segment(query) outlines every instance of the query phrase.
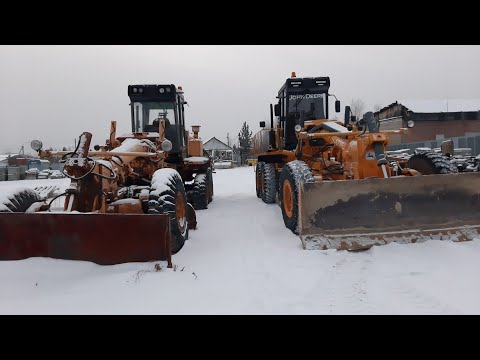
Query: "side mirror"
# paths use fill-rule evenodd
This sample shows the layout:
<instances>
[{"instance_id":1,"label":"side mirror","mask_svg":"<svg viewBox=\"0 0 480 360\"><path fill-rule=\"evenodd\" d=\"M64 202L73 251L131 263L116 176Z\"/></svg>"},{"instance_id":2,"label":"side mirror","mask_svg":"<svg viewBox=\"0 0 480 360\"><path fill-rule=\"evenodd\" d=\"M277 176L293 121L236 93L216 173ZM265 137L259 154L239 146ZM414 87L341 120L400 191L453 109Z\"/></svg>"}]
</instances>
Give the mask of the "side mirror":
<instances>
[{"instance_id":1,"label":"side mirror","mask_svg":"<svg viewBox=\"0 0 480 360\"><path fill-rule=\"evenodd\" d=\"M274 115L276 116L280 116L281 114L281 109L280 104L275 104L274 107Z\"/></svg>"},{"instance_id":2,"label":"side mirror","mask_svg":"<svg viewBox=\"0 0 480 360\"><path fill-rule=\"evenodd\" d=\"M265 121L261 121L259 124L261 128L265 128Z\"/></svg>"},{"instance_id":3,"label":"side mirror","mask_svg":"<svg viewBox=\"0 0 480 360\"><path fill-rule=\"evenodd\" d=\"M297 122L297 123L302 129L304 128L305 118L305 110L301 110L300 112L300 116Z\"/></svg>"},{"instance_id":4,"label":"side mirror","mask_svg":"<svg viewBox=\"0 0 480 360\"><path fill-rule=\"evenodd\" d=\"M338 113L341 111L341 104L339 100L336 100L335 103L335 112Z\"/></svg>"},{"instance_id":5,"label":"side mirror","mask_svg":"<svg viewBox=\"0 0 480 360\"><path fill-rule=\"evenodd\" d=\"M344 117L344 124L347 125L350 123L351 112L350 107L351 106L345 106Z\"/></svg>"}]
</instances>

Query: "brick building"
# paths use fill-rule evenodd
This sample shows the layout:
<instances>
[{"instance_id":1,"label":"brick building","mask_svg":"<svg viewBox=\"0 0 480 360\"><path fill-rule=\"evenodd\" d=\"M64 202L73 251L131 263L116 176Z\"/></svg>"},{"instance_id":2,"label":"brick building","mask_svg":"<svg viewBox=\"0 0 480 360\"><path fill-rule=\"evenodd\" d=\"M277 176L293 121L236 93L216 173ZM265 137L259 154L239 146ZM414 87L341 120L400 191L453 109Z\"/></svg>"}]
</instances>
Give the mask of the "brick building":
<instances>
[{"instance_id":1,"label":"brick building","mask_svg":"<svg viewBox=\"0 0 480 360\"><path fill-rule=\"evenodd\" d=\"M380 120L382 130L398 129L402 127L406 127L406 121L412 120L416 123L413 128L409 129L408 134L404 135L394 135L390 136L390 144L392 145L429 140L440 140L454 137L476 135L480 134L480 99L450 99L446 100L408 100L398 101L387 106L374 113L375 117Z\"/></svg>"}]
</instances>

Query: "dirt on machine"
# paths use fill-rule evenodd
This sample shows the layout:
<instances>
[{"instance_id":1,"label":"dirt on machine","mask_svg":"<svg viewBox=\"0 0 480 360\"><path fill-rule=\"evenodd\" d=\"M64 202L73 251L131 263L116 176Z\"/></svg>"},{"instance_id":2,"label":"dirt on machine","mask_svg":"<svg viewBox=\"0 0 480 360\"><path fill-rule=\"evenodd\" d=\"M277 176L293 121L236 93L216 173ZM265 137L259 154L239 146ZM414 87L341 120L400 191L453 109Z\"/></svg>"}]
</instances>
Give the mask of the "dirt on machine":
<instances>
[{"instance_id":1,"label":"dirt on machine","mask_svg":"<svg viewBox=\"0 0 480 360\"><path fill-rule=\"evenodd\" d=\"M61 156L64 163L63 174L72 180L66 191L53 197L25 188L13 195L6 206L0 206L0 260L14 260L37 256L76 260L86 260L101 264L165 260L171 265L171 255L181 250L189 236L189 231L196 228L195 210L207 208L213 197L212 161L203 148L203 142L198 135L200 126L192 126L191 134L185 128L184 106L186 102L182 88L170 85L128 85L128 95L130 99L132 133L117 136L116 122L112 120L108 139L103 146L96 145L91 151L92 134L88 132L81 133L74 151L44 151L42 141L32 140L32 148L37 151L40 157ZM63 207L55 208L53 204L63 199Z\"/></svg>"},{"instance_id":2,"label":"dirt on machine","mask_svg":"<svg viewBox=\"0 0 480 360\"><path fill-rule=\"evenodd\" d=\"M407 158L387 155L386 149L390 135L406 133L414 124L406 113L403 120L406 127L394 130L380 130L380 123L372 112L367 112L359 119L351 114L350 107L346 105L344 121L329 120L329 97L334 95L329 93L330 77L299 78L292 74L278 92L278 104L270 105L271 121L269 129L263 121L259 125L264 128L254 136L254 152L258 157L256 172L256 195L266 203L278 203L281 209L285 226L300 236L304 249L360 250L392 242L409 243L434 239L464 241L479 236L480 224L478 217L480 210L480 173L458 173L456 164L445 154L430 151L420 152ZM340 113L340 101L335 100L335 111Z\"/></svg>"}]
</instances>

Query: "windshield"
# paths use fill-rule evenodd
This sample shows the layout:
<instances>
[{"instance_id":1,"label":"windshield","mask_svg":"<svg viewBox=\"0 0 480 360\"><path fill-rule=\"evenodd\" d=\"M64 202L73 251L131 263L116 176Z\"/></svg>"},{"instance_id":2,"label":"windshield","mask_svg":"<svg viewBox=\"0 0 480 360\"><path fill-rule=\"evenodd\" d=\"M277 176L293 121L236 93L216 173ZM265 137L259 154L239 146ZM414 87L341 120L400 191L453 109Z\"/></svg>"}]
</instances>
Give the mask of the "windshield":
<instances>
[{"instance_id":1,"label":"windshield","mask_svg":"<svg viewBox=\"0 0 480 360\"><path fill-rule=\"evenodd\" d=\"M302 109L305 113L305 117L312 119L325 119L325 93L319 94L290 94L288 97L288 113L296 112L301 113Z\"/></svg>"},{"instance_id":2,"label":"windshield","mask_svg":"<svg viewBox=\"0 0 480 360\"><path fill-rule=\"evenodd\" d=\"M132 112L134 128L134 132L159 132L159 121L162 119L166 119L167 123L175 124L174 102L134 102L132 105Z\"/></svg>"}]
</instances>

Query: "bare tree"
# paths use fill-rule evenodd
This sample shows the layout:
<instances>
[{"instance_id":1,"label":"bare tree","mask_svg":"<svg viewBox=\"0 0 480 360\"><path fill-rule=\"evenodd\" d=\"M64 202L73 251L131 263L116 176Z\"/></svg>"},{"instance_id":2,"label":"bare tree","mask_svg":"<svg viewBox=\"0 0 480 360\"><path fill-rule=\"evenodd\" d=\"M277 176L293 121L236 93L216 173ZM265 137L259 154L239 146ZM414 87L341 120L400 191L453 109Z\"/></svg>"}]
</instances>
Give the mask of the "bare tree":
<instances>
[{"instance_id":1,"label":"bare tree","mask_svg":"<svg viewBox=\"0 0 480 360\"><path fill-rule=\"evenodd\" d=\"M380 104L375 104L374 107L374 112L375 112L379 111L382 107Z\"/></svg>"},{"instance_id":2,"label":"bare tree","mask_svg":"<svg viewBox=\"0 0 480 360\"><path fill-rule=\"evenodd\" d=\"M358 98L354 98L351 102L350 107L352 115L356 116L358 120L359 119L363 117L363 112L365 107L365 103L362 100Z\"/></svg>"}]
</instances>

